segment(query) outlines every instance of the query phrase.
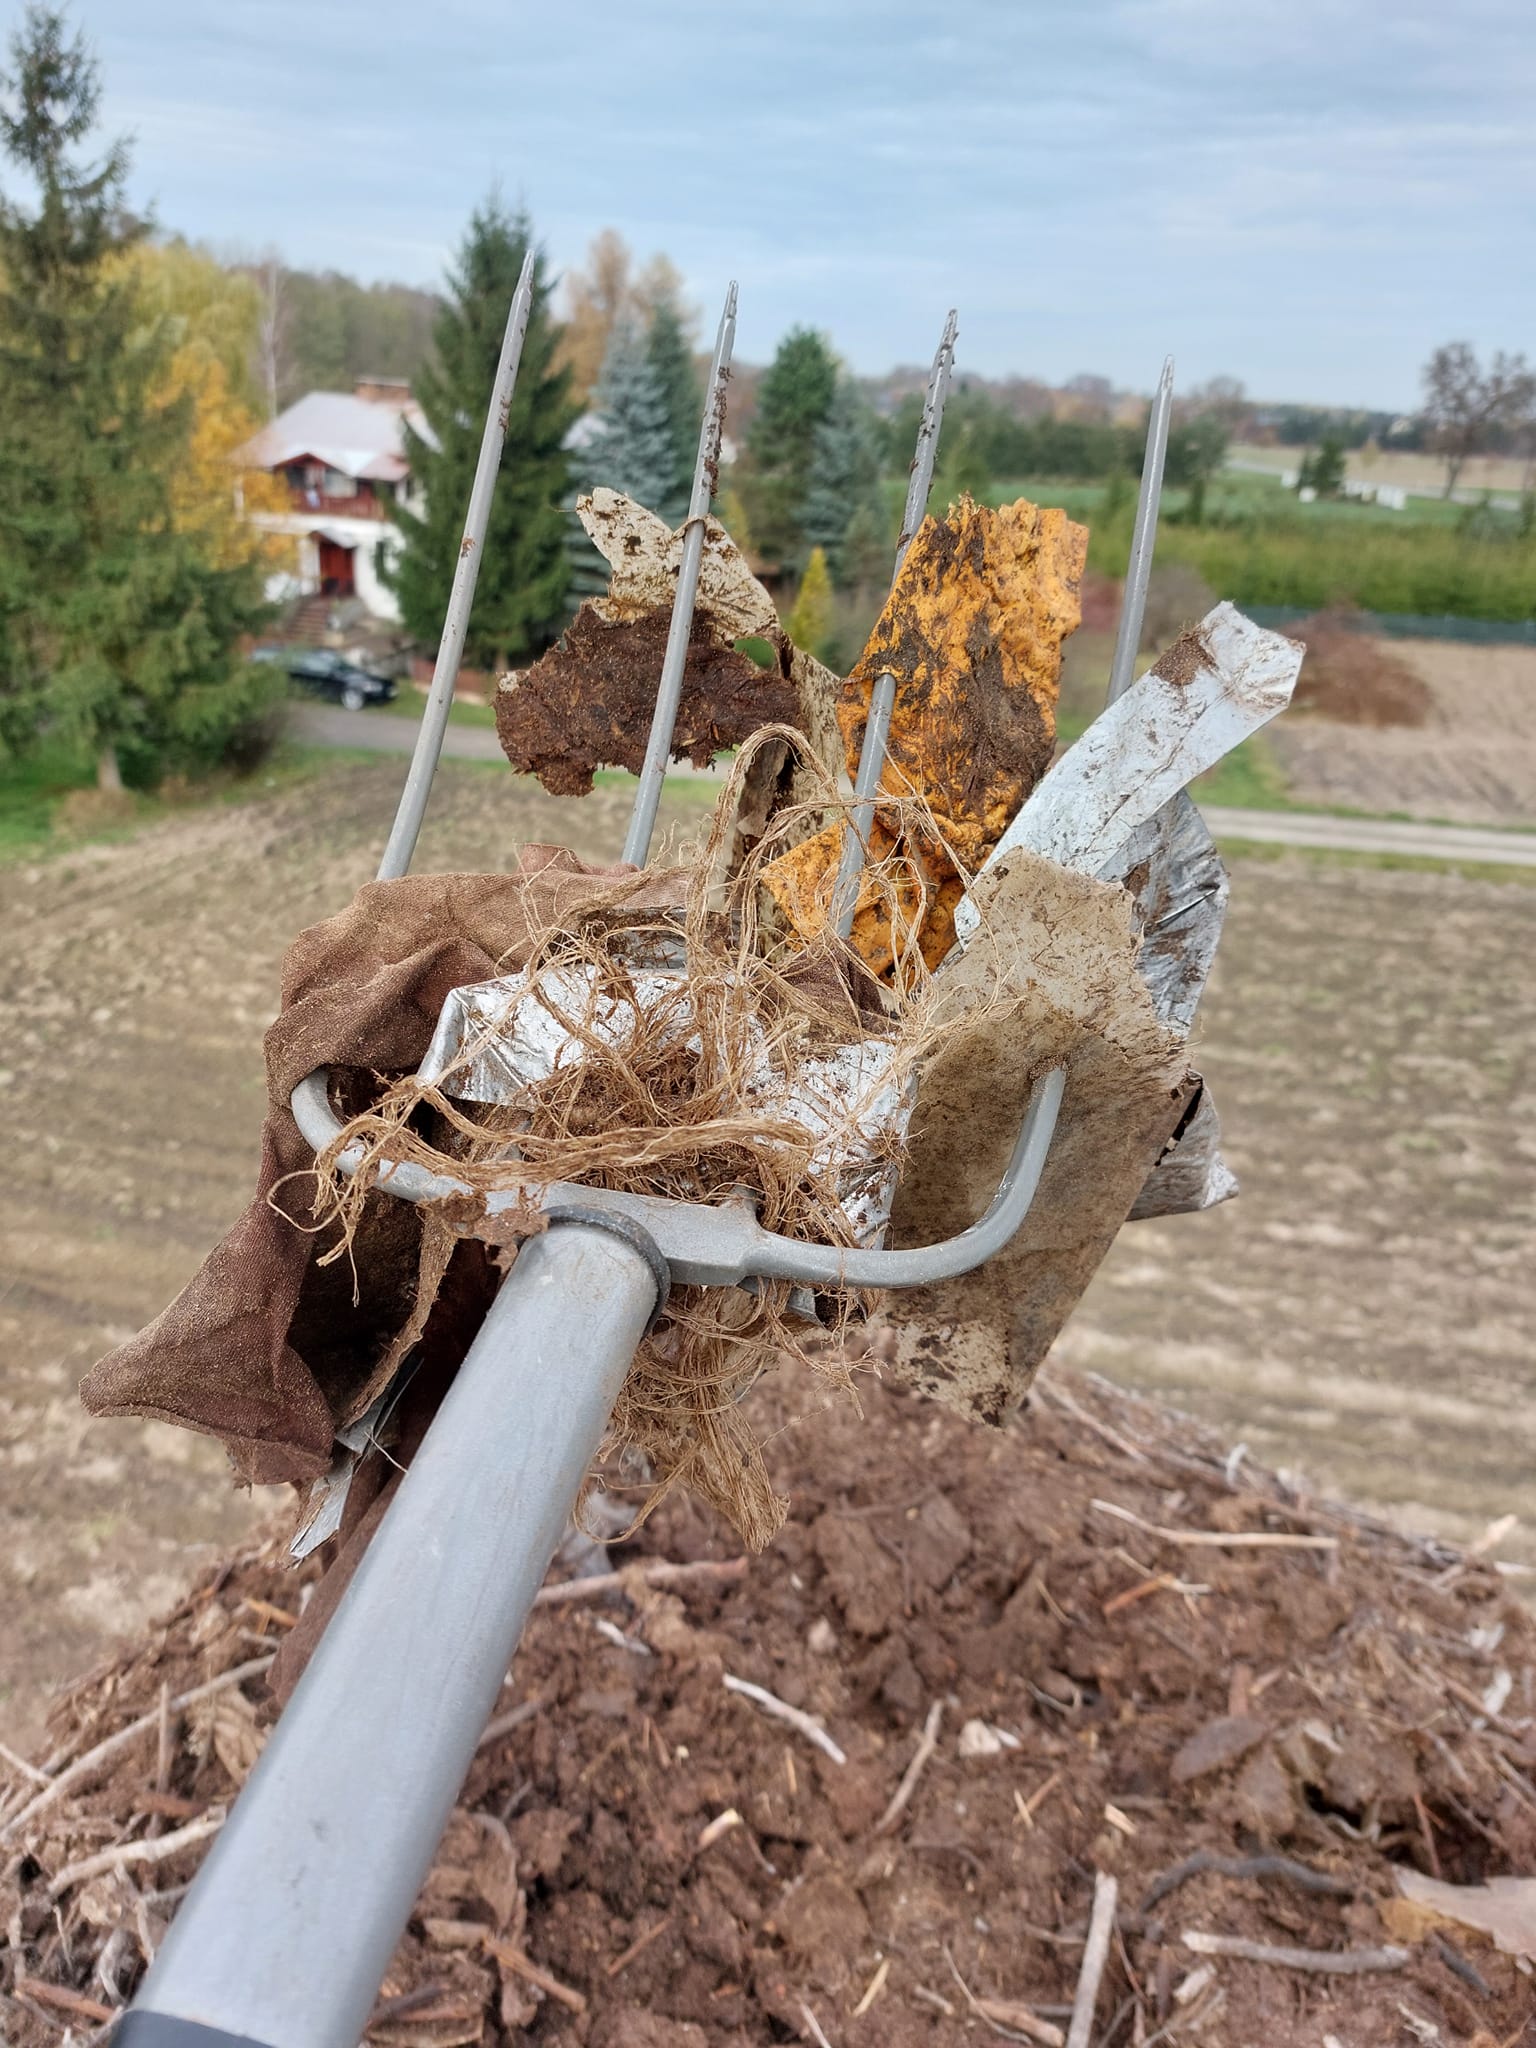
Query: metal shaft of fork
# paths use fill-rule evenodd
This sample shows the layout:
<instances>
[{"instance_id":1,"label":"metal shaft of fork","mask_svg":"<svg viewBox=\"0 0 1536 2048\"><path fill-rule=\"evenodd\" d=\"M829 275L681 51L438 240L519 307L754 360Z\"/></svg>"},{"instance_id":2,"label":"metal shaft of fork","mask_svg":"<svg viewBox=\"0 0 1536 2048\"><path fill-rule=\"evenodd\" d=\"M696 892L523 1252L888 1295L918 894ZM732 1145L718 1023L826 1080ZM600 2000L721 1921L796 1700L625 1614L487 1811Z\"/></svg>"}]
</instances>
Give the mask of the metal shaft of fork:
<instances>
[{"instance_id":1,"label":"metal shaft of fork","mask_svg":"<svg viewBox=\"0 0 1536 2048\"><path fill-rule=\"evenodd\" d=\"M1156 537L1171 412L1174 370L1173 357L1166 357L1150 412L1138 499L1106 702L1113 704L1134 680L1135 659L1139 650Z\"/></svg>"},{"instance_id":2,"label":"metal shaft of fork","mask_svg":"<svg viewBox=\"0 0 1536 2048\"><path fill-rule=\"evenodd\" d=\"M715 344L676 591L651 726L622 856L625 861L642 867L648 858L675 728L693 620L705 536L704 529L717 479L737 309L737 287L734 281L729 285Z\"/></svg>"},{"instance_id":3,"label":"metal shaft of fork","mask_svg":"<svg viewBox=\"0 0 1536 2048\"><path fill-rule=\"evenodd\" d=\"M867 860L877 792L883 771L896 690L895 677L883 672L874 682L854 784L854 806L843 839L831 903L831 921L838 937L846 942L852 930L863 867ZM934 474L939 436L957 337L957 313L951 309L932 366L912 464L892 580L893 587L913 537L924 516Z\"/></svg>"},{"instance_id":4,"label":"metal shaft of fork","mask_svg":"<svg viewBox=\"0 0 1536 2048\"><path fill-rule=\"evenodd\" d=\"M203 2048L188 2027L262 2048L355 2048L502 1684L529 1611L658 1296L654 1259L608 1230L561 1221L522 1248L229 1819L180 1910L123 2026L131 2048Z\"/></svg>"},{"instance_id":5,"label":"metal shaft of fork","mask_svg":"<svg viewBox=\"0 0 1536 2048\"><path fill-rule=\"evenodd\" d=\"M529 249L512 301L493 387L433 675L406 779L376 878L396 879L409 871L437 767L463 650L506 436L511 403L531 310L536 254Z\"/></svg>"}]
</instances>

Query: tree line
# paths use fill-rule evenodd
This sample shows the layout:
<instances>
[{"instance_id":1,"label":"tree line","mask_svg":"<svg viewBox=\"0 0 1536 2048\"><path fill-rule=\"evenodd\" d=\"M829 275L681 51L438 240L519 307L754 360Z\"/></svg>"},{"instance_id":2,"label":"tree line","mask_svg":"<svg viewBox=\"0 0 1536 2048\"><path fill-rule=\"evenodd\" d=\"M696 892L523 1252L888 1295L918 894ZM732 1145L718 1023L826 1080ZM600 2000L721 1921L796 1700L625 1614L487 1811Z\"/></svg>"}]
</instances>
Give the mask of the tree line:
<instances>
[{"instance_id":1,"label":"tree line","mask_svg":"<svg viewBox=\"0 0 1536 2048\"><path fill-rule=\"evenodd\" d=\"M265 415L312 385L346 385L358 372L410 375L425 425L405 428L417 502L389 506L401 539L392 575L407 632L431 646L440 628L508 305L526 253L535 252L533 305L468 639L468 660L486 668L530 660L564 629L574 599L603 579L573 517L577 494L607 483L676 522L686 509L703 396L696 314L664 256L639 265L610 230L564 280L565 317L530 219L492 194L473 214L440 296L286 271L274 258L226 266L179 240L158 241L127 202L128 149L96 138L101 83L93 54L57 8L34 1L14 38L0 85L0 153L32 189L31 203L0 191L0 747L17 753L51 737L90 753L106 786L236 758L258 746L276 679L242 655L264 623L273 544L236 513L233 457ZM880 387L853 374L820 332L794 328L764 370L736 378L728 430L738 444L717 509L757 567L797 594L795 622L805 641L837 656L837 608L856 622L888 577L922 399L914 387L881 409ZM1032 481L1102 481L1109 521L1128 509L1142 455L1145 419L1116 417L1107 381L1080 377L1050 411L1039 388L962 379L949 400L936 501ZM1520 356L1480 363L1467 343L1441 348L1425 370L1424 434L1448 462L1448 492L1471 454L1535 430L1536 383ZM1200 524L1206 487L1254 409L1230 378L1183 395L1168 444L1167 481L1185 491L1179 518ZM246 511L285 503L280 482L257 474L242 480ZM1311 467L1315 484L1336 488L1343 456L1333 445Z\"/></svg>"}]
</instances>

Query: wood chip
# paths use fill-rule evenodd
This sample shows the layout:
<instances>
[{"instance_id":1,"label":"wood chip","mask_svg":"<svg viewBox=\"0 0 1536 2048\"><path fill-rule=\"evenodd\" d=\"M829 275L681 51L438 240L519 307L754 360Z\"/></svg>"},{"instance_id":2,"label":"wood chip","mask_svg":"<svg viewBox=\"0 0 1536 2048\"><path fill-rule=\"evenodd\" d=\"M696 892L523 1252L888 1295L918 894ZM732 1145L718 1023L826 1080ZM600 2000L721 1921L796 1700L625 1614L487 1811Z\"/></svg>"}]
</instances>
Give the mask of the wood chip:
<instances>
[{"instance_id":1,"label":"wood chip","mask_svg":"<svg viewBox=\"0 0 1536 2048\"><path fill-rule=\"evenodd\" d=\"M1180 1530L1155 1524L1116 1504L1095 1498L1089 1506L1167 1542L1180 1545L1235 1549L1241 1548L1292 1549L1333 1552L1339 1549L1339 1539L1331 1536L1290 1534L1279 1532Z\"/></svg>"},{"instance_id":2,"label":"wood chip","mask_svg":"<svg viewBox=\"0 0 1536 2048\"><path fill-rule=\"evenodd\" d=\"M700 1850L707 1849L733 1829L741 1825L741 1816L736 1809L730 1807L710 1821L700 1832L697 1845Z\"/></svg>"},{"instance_id":3,"label":"wood chip","mask_svg":"<svg viewBox=\"0 0 1536 2048\"><path fill-rule=\"evenodd\" d=\"M1179 1582L1174 1574L1162 1573L1129 1588L1114 1596L1101 1607L1101 1614L1106 1619L1147 1597L1163 1591L1177 1589Z\"/></svg>"},{"instance_id":4,"label":"wood chip","mask_svg":"<svg viewBox=\"0 0 1536 2048\"><path fill-rule=\"evenodd\" d=\"M879 1996L884 1987L890 1971L890 1957L885 1957L880 1963L859 2001L852 2010L852 2018L859 2018L866 2014Z\"/></svg>"},{"instance_id":5,"label":"wood chip","mask_svg":"<svg viewBox=\"0 0 1536 2048\"><path fill-rule=\"evenodd\" d=\"M1237 1959L1314 1974L1353 1975L1398 1970L1410 1961L1410 1950L1396 1946L1351 1950L1313 1950L1261 1943L1239 1937L1189 1930L1180 1935L1184 1945L1197 1954Z\"/></svg>"},{"instance_id":6,"label":"wood chip","mask_svg":"<svg viewBox=\"0 0 1536 2048\"><path fill-rule=\"evenodd\" d=\"M846 1754L826 1731L819 1720L784 1701L764 1688L730 1674L725 1674L722 1681L725 1689L754 1703L765 1712L794 1728L838 1765L846 1765Z\"/></svg>"}]
</instances>

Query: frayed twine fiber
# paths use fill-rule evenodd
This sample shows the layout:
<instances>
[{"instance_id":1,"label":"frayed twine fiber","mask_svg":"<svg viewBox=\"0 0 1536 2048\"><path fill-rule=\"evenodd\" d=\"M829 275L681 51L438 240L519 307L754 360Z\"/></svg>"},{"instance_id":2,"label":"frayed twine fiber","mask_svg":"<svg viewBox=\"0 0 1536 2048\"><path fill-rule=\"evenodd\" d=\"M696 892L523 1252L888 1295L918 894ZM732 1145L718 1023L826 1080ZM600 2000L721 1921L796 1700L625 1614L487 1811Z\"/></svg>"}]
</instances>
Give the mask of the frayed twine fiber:
<instances>
[{"instance_id":1,"label":"frayed twine fiber","mask_svg":"<svg viewBox=\"0 0 1536 2048\"><path fill-rule=\"evenodd\" d=\"M387 1086L317 1160L316 1221L341 1228L326 1261L346 1257L367 1194L388 1162L408 1160L466 1183L476 1195L421 1205L424 1227L414 1310L385 1365L397 1366L420 1337L459 1235L476 1226L484 1237L483 1196L508 1187L564 1181L712 1204L748 1189L765 1228L811 1242L850 1245L855 1241L826 1160L827 1138L784 1116L769 1116L747 1086L767 1058L788 1089L808 1059L871 1036L891 1043L895 1083L909 1081L934 1035L916 999L926 979L915 941L898 947L895 986L882 988L835 935L785 939L760 920L762 867L844 801L792 727L764 727L738 754L676 920L625 912L622 884L571 928L540 933L525 971L531 988L546 968L576 968L587 998L557 1019L580 1054L496 1105L466 1104L410 1075ZM752 1548L762 1548L783 1524L789 1504L772 1491L761 1449L738 1406L745 1389L786 1352L842 1388L852 1385L839 1337L878 1306L872 1293L850 1289L823 1298L820 1328L788 1314L789 1284L761 1281L752 1295L739 1288L674 1287L657 1328L641 1343L602 1445L605 1490L636 1493L635 1527L674 1486L685 1485L721 1512ZM724 873L741 787L756 751L786 742L826 784L815 801L781 811L734 874ZM649 943L678 945L686 946L688 1031L663 999L646 1014L634 1000L632 960ZM898 859L869 869L862 894L881 897L898 929L913 918L913 876ZM496 1217L496 1238L508 1256L544 1223L533 1205ZM595 1028L595 1010L629 998L631 1029ZM338 1170L339 1153L357 1144L364 1158L351 1176Z\"/></svg>"}]
</instances>

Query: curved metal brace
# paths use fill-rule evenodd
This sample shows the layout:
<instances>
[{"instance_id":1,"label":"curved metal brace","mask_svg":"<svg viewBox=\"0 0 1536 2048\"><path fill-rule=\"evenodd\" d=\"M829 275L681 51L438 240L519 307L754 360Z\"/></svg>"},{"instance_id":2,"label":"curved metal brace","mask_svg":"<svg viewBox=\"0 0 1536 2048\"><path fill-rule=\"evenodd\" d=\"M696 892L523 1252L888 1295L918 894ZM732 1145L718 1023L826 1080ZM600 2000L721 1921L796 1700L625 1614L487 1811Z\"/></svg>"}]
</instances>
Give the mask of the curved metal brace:
<instances>
[{"instance_id":1,"label":"curved metal brace","mask_svg":"<svg viewBox=\"0 0 1536 2048\"><path fill-rule=\"evenodd\" d=\"M901 1250L872 1250L808 1244L765 1230L758 1224L747 1196L714 1207L564 1182L511 1186L482 1195L487 1217L516 1207L549 1209L570 1205L627 1216L647 1230L677 1283L710 1286L738 1285L750 1277L779 1279L813 1287L897 1288L930 1284L975 1270L1011 1241L1028 1213L1042 1174L1064 1093L1065 1071L1057 1067L1035 1082L1011 1159L987 1212L965 1231L930 1246ZM301 1132L318 1154L338 1138L343 1128L330 1108L327 1069L319 1069L294 1088L290 1107ZM416 1202L478 1193L465 1183L406 1161L382 1166L378 1184L397 1197ZM354 1174L365 1156L361 1144L347 1147L337 1159L343 1173Z\"/></svg>"}]
</instances>

